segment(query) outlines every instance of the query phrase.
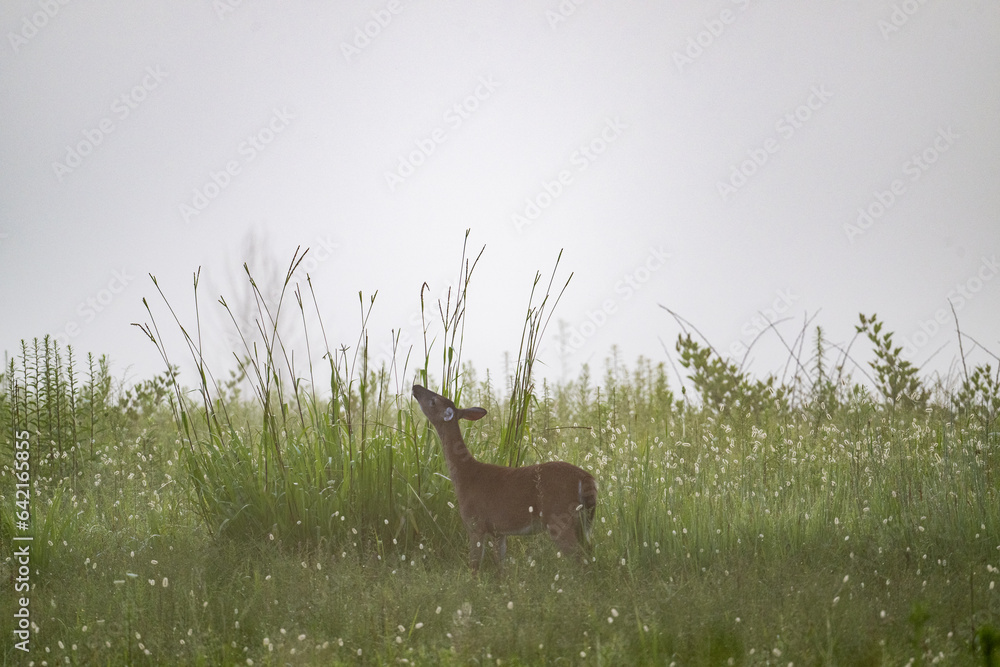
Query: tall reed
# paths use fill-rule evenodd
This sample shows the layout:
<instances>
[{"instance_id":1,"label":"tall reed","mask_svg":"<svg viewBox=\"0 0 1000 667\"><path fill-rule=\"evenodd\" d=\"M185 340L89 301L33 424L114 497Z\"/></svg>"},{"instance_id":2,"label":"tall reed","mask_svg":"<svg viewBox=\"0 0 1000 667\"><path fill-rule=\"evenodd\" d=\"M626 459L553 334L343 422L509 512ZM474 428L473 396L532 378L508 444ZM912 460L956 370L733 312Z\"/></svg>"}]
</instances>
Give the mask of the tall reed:
<instances>
[{"instance_id":1,"label":"tall reed","mask_svg":"<svg viewBox=\"0 0 1000 667\"><path fill-rule=\"evenodd\" d=\"M405 549L417 543L453 544L462 537L439 445L422 417L414 413L407 394L402 396L392 389L406 383L409 351L402 366L370 367L368 323L376 298L359 295L360 333L353 347L330 345L311 280L306 279L306 291L292 280L307 252L295 251L275 301L269 302L247 265L243 267L256 307L255 330L245 332L224 297L218 300L235 327L243 348L234 355L240 376L249 384L253 401L248 404L224 400L226 392L204 357L199 271L193 275L193 324L182 321L155 278L151 277L197 371L197 386L189 391L171 374L175 418L184 448L183 458L197 511L212 534L303 543L349 544L361 554L375 544L377 554L386 548ZM529 406L533 398L532 368L546 323L562 292L550 303L551 282L540 303L535 305L536 276L526 318L512 394L507 403L508 418L501 430L499 456L515 464L522 462ZM441 381L444 392L461 403L465 384L461 355L471 276L483 252L469 257L467 231L456 286L437 307L441 330ZM431 335L424 298L426 283L420 291L424 341L422 366L415 371L419 382L431 384L430 363L437 338ZM306 367L296 367L297 357L283 331L283 323L294 310L305 342ZM156 347L168 368L174 367L152 307L144 300L150 321L137 325ZM322 372L314 364L314 346L327 366ZM498 458L491 449L481 455Z\"/></svg>"}]
</instances>

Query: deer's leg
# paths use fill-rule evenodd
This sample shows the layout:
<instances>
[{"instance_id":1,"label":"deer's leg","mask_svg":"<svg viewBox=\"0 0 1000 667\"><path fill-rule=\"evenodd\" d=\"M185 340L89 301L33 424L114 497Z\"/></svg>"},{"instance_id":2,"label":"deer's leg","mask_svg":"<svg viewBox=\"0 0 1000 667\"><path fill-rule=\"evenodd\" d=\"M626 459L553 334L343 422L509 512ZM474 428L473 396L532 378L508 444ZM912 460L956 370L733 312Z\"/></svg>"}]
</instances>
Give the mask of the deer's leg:
<instances>
[{"instance_id":1,"label":"deer's leg","mask_svg":"<svg viewBox=\"0 0 1000 667\"><path fill-rule=\"evenodd\" d=\"M562 513L555 513L549 517L546 527L549 534L562 553L568 556L577 552L579 547L575 517L571 512L564 512Z\"/></svg>"},{"instance_id":2,"label":"deer's leg","mask_svg":"<svg viewBox=\"0 0 1000 667\"><path fill-rule=\"evenodd\" d=\"M477 572L485 554L486 543L484 534L477 532L469 532L470 548L469 552L470 556L470 565L474 573Z\"/></svg>"},{"instance_id":3,"label":"deer's leg","mask_svg":"<svg viewBox=\"0 0 1000 667\"><path fill-rule=\"evenodd\" d=\"M591 539L591 523L587 516L582 512L578 512L574 519L574 532L580 548L579 553L581 558L585 563L589 558L593 551L593 543Z\"/></svg>"},{"instance_id":4,"label":"deer's leg","mask_svg":"<svg viewBox=\"0 0 1000 667\"><path fill-rule=\"evenodd\" d=\"M502 566L506 552L506 535L498 535L494 547L494 554L495 560L498 566Z\"/></svg>"}]
</instances>

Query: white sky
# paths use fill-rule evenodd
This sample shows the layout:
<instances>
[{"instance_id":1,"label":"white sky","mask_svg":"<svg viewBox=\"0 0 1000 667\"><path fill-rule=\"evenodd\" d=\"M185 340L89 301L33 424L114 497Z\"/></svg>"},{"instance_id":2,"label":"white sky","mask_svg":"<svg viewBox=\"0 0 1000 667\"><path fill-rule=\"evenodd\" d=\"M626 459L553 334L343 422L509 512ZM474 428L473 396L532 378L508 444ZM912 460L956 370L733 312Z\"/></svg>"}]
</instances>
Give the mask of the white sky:
<instances>
[{"instance_id":1,"label":"white sky","mask_svg":"<svg viewBox=\"0 0 1000 667\"><path fill-rule=\"evenodd\" d=\"M141 301L148 297L164 330L172 327L147 273L155 274L177 308L189 314L191 274L202 266L203 335L212 351L227 359L229 344L215 299L221 292L234 302L249 233L275 265L285 266L296 246L312 246L311 270L331 344L355 344L359 329L358 293L379 292L368 330L377 351L398 326L416 339L420 286L426 280L435 296L456 278L464 231L471 227L470 251L487 246L472 281L464 354L482 372L503 373L503 351L516 352L534 271L547 276L562 247L561 275L575 274L556 316L566 322L578 348L562 359L551 344L543 357L554 375L588 361L599 371L613 343L629 364L640 354L665 361L661 338L672 348L678 326L657 304L667 305L694 323L722 352L751 341L756 313L777 305L795 320L779 328L794 339L807 311L836 343L851 338L859 312L876 313L915 346L909 359L946 366L958 353L952 323L931 322L952 296L964 331L1000 353L1000 4L983 0L807 3L719 0L712 2L361 2L194 0L142 3L103 0L3 0L0 20L0 348L13 354L21 339L59 333L80 352L110 353L118 375L136 380L163 369L155 350L130 323L149 320ZM755 351L757 371L782 369L774 337ZM390 184L386 175L422 145L413 173ZM542 206L531 224L517 226L531 199ZM214 196L196 215L194 210L197 190ZM855 227L861 208L875 214L867 228Z\"/></svg>"}]
</instances>

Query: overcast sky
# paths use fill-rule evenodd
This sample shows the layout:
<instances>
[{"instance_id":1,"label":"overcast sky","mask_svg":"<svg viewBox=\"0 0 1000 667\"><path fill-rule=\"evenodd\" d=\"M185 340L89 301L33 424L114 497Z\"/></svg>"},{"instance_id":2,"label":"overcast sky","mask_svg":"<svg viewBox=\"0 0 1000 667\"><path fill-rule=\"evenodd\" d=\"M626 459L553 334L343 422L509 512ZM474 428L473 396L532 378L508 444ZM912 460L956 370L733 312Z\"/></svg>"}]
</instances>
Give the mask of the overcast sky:
<instances>
[{"instance_id":1,"label":"overcast sky","mask_svg":"<svg viewBox=\"0 0 1000 667\"><path fill-rule=\"evenodd\" d=\"M662 362L679 329L659 303L690 319L722 353L740 358L765 317L794 318L778 328L791 341L808 313L836 344L850 340L859 312L877 312L917 364L944 365L959 354L947 301L952 299L964 331L1000 354L1000 5L985 0L789 2L486 2L183 0L138 3L107 0L5 0L0 6L0 281L0 348L14 354L21 339L53 334L82 352L109 353L118 376L139 380L163 369L156 351L131 323L149 321L141 300L148 298L165 330L169 318L147 274L153 273L183 317L190 317L192 273L202 266L203 336L214 354L228 360L232 343L215 298L239 301L243 261L265 274L288 264L296 246L311 247L308 264L331 344L355 345L360 325L358 294L378 294L368 328L372 347L382 351L395 327L416 341L421 284L436 298L456 278L465 229L474 254L485 244L468 302L465 353L481 371L503 372L503 351L516 352L534 272L548 275L561 248L560 280L575 274L559 309L569 347L559 354L553 325L543 359L554 376L588 362L600 370L613 343L630 364L640 354ZM774 336L753 351L757 372L782 370Z\"/></svg>"}]
</instances>

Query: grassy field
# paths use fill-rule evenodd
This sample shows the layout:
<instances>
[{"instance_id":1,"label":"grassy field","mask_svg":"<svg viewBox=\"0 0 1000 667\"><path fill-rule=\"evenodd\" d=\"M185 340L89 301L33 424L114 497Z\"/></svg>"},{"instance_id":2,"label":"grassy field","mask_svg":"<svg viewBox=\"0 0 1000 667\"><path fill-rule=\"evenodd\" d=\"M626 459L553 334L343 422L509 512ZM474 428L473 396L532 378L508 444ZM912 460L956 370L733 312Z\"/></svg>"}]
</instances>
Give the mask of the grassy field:
<instances>
[{"instance_id":1,"label":"grassy field","mask_svg":"<svg viewBox=\"0 0 1000 667\"><path fill-rule=\"evenodd\" d=\"M612 357L599 380L585 366L575 380L554 386L531 382L531 365L551 304L548 295L529 309L517 368L505 387L461 364L461 300L445 318L441 370L432 372L429 353L414 373L368 369L364 348L329 350L325 368L310 368L293 382L279 367L286 354L277 335L267 338L228 381L216 381L204 364L190 387L170 372L125 389L111 380L106 359L77 360L45 339L24 344L0 382L3 543L11 546L2 562L4 664L326 665L331 664L1000 665L1000 387L990 366L970 368L950 386L933 389L902 359L877 319L861 317L858 336L872 351L854 370L869 377L855 382L847 354L829 347L817 329L791 381L754 380L690 335L679 336L675 354L682 376L643 358L627 368ZM470 448L479 458L510 465L562 458L590 470L601 484L591 563L562 557L544 536L512 538L503 570L489 564L474 577L439 442L407 391L414 377L490 415L464 428ZM27 458L31 505L16 504L17 463ZM17 558L18 537L32 536L27 577ZM18 647L19 614L29 616L29 642ZM145 329L170 364L153 320ZM279 331L271 312L260 312L265 331ZM189 338L199 364L199 333ZM30 514L27 528L18 524L20 510ZM13 592L23 579L30 592Z\"/></svg>"}]
</instances>

